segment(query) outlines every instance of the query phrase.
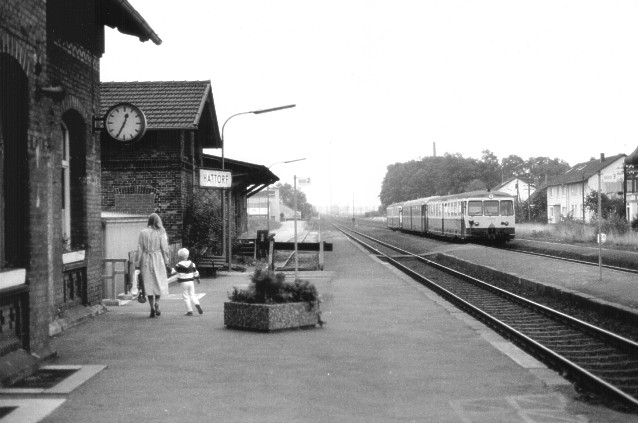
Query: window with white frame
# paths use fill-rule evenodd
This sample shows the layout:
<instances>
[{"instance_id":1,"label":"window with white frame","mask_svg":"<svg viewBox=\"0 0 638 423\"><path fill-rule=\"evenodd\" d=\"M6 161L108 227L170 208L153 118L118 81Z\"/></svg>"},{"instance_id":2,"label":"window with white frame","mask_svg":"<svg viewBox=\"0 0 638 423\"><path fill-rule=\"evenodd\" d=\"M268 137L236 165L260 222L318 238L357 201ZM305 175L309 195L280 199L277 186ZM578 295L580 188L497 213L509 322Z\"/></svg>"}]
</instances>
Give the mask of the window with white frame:
<instances>
[{"instance_id":1,"label":"window with white frame","mask_svg":"<svg viewBox=\"0 0 638 423\"><path fill-rule=\"evenodd\" d=\"M66 249L70 247L71 225L71 197L70 174L70 140L68 128L63 122L61 125L61 148L62 152L61 169L61 216L62 232Z\"/></svg>"}]
</instances>

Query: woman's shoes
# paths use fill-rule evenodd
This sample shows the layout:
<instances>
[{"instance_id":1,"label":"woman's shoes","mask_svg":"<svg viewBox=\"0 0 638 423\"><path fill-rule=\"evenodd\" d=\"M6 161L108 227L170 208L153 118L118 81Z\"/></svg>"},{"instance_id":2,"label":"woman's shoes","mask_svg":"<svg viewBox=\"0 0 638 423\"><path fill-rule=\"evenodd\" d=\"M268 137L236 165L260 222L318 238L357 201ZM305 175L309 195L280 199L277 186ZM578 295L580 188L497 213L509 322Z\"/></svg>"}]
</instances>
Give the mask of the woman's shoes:
<instances>
[{"instance_id":1,"label":"woman's shoes","mask_svg":"<svg viewBox=\"0 0 638 423\"><path fill-rule=\"evenodd\" d=\"M150 314L150 318L154 318L156 317L156 313L154 309L151 309Z\"/></svg>"},{"instance_id":2,"label":"woman's shoes","mask_svg":"<svg viewBox=\"0 0 638 423\"><path fill-rule=\"evenodd\" d=\"M161 314L161 311L159 309L159 304L157 303L155 303L155 314L158 318Z\"/></svg>"}]
</instances>

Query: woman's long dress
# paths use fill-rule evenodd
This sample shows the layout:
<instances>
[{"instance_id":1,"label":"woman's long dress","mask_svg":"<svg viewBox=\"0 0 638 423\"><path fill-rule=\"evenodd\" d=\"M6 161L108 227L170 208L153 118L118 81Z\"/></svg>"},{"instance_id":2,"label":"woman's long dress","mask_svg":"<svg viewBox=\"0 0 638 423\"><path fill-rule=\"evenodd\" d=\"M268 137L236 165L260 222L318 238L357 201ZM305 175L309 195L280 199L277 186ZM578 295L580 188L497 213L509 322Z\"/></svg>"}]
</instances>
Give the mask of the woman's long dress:
<instances>
[{"instance_id":1,"label":"woman's long dress","mask_svg":"<svg viewBox=\"0 0 638 423\"><path fill-rule=\"evenodd\" d=\"M168 240L165 232L148 227L140 231L138 242L138 249L136 257L136 267L140 267L140 276L144 285L145 295L168 295L168 286L166 268L169 258Z\"/></svg>"}]
</instances>

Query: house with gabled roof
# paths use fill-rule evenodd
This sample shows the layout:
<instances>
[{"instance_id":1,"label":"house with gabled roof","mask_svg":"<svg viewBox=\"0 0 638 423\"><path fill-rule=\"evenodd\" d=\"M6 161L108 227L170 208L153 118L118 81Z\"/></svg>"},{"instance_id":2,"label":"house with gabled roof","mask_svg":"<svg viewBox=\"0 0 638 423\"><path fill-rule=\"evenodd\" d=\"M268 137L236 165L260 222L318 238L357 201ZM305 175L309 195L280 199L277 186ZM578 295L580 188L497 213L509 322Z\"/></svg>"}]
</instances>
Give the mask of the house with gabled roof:
<instances>
[{"instance_id":1,"label":"house with gabled roof","mask_svg":"<svg viewBox=\"0 0 638 423\"><path fill-rule=\"evenodd\" d=\"M631 222L635 219L638 219L638 147L632 153L625 158L625 198L626 216L628 221Z\"/></svg>"},{"instance_id":2,"label":"house with gabled roof","mask_svg":"<svg viewBox=\"0 0 638 423\"><path fill-rule=\"evenodd\" d=\"M605 158L602 154L600 159L595 159L575 165L562 175L552 177L542 186L547 189L547 213L548 223L558 223L568 217L578 220L587 221L591 219L593 212L586 209L584 205L586 197L593 191L599 191L599 173L600 175L600 192L611 198L623 197L624 167L625 153Z\"/></svg>"},{"instance_id":3,"label":"house with gabled roof","mask_svg":"<svg viewBox=\"0 0 638 423\"><path fill-rule=\"evenodd\" d=\"M221 148L222 144L210 81L151 81L147 82L106 82L101 84L102 116L110 107L123 102L130 103L140 108L146 116L147 124L146 133L136 142L118 142L102 130L102 211L144 215L155 212L159 214L166 228L172 250L181 248L185 213L190 199L199 192L199 172L201 168L221 169L221 159L203 154L204 149ZM278 179L265 167L226 159L224 168L233 172L230 207L232 230L235 234L245 228L246 197ZM208 187L201 195L212 196L221 202L222 190L211 191ZM225 247L220 245L219 250L225 252Z\"/></svg>"},{"instance_id":4,"label":"house with gabled roof","mask_svg":"<svg viewBox=\"0 0 638 423\"><path fill-rule=\"evenodd\" d=\"M520 177L513 177L493 188L490 190L495 191L504 192L511 195L516 198L520 202L524 202L533 194L536 189L533 184Z\"/></svg>"}]
</instances>

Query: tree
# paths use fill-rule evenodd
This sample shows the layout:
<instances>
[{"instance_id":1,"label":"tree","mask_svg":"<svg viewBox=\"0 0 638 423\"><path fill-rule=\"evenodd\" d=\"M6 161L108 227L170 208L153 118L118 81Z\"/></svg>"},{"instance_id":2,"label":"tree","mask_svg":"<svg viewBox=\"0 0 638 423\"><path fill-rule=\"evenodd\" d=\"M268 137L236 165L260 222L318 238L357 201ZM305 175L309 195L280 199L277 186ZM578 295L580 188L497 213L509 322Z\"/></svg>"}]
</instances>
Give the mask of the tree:
<instances>
[{"instance_id":1,"label":"tree","mask_svg":"<svg viewBox=\"0 0 638 423\"><path fill-rule=\"evenodd\" d=\"M601 192L601 204L602 218L607 219L614 215L623 218L625 218L624 203L622 198L617 198L611 199L605 194ZM585 197L585 207L589 210L596 216L598 216L598 192L593 190Z\"/></svg>"},{"instance_id":2,"label":"tree","mask_svg":"<svg viewBox=\"0 0 638 423\"><path fill-rule=\"evenodd\" d=\"M523 202L522 213L525 215L521 217L523 221L529 217L533 222L543 223L547 223L547 188L536 191L532 195L527 201Z\"/></svg>"},{"instance_id":3,"label":"tree","mask_svg":"<svg viewBox=\"0 0 638 423\"><path fill-rule=\"evenodd\" d=\"M501 170L498 159L490 150L483 150L481 159L479 162L479 168L481 173L480 178L485 184L488 187L492 187L498 185L501 181Z\"/></svg>"},{"instance_id":4,"label":"tree","mask_svg":"<svg viewBox=\"0 0 638 423\"><path fill-rule=\"evenodd\" d=\"M285 184L278 183L276 186L279 190L280 198L284 205L294 210L295 198L295 192L294 187L287 183ZM315 214L315 210L313 206L307 202L306 194L301 191L297 188L296 192L297 196L296 200L297 204L297 211L301 212L302 218L307 219L311 217Z\"/></svg>"},{"instance_id":5,"label":"tree","mask_svg":"<svg viewBox=\"0 0 638 423\"><path fill-rule=\"evenodd\" d=\"M512 177L525 175L527 173L526 169L525 162L521 157L515 155L511 155L501 160L501 168L503 179L507 180Z\"/></svg>"}]
</instances>

